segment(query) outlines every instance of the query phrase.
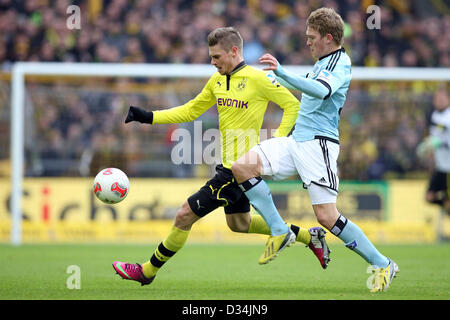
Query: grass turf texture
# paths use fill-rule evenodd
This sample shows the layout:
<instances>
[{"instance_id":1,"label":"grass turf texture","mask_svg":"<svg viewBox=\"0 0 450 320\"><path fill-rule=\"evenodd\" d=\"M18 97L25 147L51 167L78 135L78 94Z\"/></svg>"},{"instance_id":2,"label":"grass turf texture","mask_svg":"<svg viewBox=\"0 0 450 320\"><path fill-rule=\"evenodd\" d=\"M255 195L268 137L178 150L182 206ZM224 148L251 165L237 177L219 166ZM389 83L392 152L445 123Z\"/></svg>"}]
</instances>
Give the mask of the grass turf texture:
<instances>
[{"instance_id":1,"label":"grass turf texture","mask_svg":"<svg viewBox=\"0 0 450 320\"><path fill-rule=\"evenodd\" d=\"M292 300L337 299L376 300L381 299L414 300L433 300L450 299L450 245L378 245L379 250L398 263L401 271L388 292L370 293L365 284L370 274L366 273L367 264L356 254L339 244L331 245L332 260L327 270L322 270L317 260L309 249L299 245L292 246L280 254L278 258L267 265L258 265L257 260L264 249L263 245L188 244L162 268L151 285L141 287L139 283L121 279L112 269L112 262L116 260L141 263L148 259L156 245L23 245L19 247L0 245L0 300L46 299L80 300L127 299L172 300ZM66 282L69 276L66 269L71 265L78 265L81 271L81 289L67 289Z\"/></svg>"}]
</instances>

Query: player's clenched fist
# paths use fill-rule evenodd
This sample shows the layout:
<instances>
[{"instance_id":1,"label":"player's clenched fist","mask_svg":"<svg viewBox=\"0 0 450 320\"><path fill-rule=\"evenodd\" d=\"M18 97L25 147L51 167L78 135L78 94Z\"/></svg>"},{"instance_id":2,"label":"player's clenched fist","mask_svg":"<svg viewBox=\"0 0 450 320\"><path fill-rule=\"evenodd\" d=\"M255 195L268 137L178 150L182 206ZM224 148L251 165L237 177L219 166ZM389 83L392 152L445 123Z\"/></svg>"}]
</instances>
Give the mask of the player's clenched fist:
<instances>
[{"instance_id":1,"label":"player's clenched fist","mask_svg":"<svg viewBox=\"0 0 450 320\"><path fill-rule=\"evenodd\" d=\"M271 70L275 71L276 70L278 66L278 62L275 57L274 57L270 54L267 53L260 57L258 62L267 66L262 69L265 70Z\"/></svg>"},{"instance_id":2,"label":"player's clenched fist","mask_svg":"<svg viewBox=\"0 0 450 320\"><path fill-rule=\"evenodd\" d=\"M147 123L152 124L153 122L153 112L149 112L137 107L131 106L130 105L129 110L127 116L124 123L128 123L133 121L137 121L141 123Z\"/></svg>"}]
</instances>

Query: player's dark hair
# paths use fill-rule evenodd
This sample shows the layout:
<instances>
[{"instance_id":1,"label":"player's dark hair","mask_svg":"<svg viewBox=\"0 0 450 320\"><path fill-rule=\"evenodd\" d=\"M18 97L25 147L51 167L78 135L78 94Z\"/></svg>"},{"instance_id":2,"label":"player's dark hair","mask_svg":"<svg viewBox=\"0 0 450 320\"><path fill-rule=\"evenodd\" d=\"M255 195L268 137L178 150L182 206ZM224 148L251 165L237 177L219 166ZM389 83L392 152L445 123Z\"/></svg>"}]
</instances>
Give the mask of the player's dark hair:
<instances>
[{"instance_id":1,"label":"player's dark hair","mask_svg":"<svg viewBox=\"0 0 450 320\"><path fill-rule=\"evenodd\" d=\"M226 51L230 51L233 46L236 46L242 54L243 40L239 32L235 28L231 27L221 27L223 28L218 28L214 30L209 34L207 38L209 47L214 46L218 44Z\"/></svg>"},{"instance_id":2,"label":"player's dark hair","mask_svg":"<svg viewBox=\"0 0 450 320\"><path fill-rule=\"evenodd\" d=\"M336 13L334 9L330 8L319 8L311 13L307 20L307 26L317 31L322 38L328 34L331 34L335 43L342 46L344 38L344 23L340 15Z\"/></svg>"}]
</instances>

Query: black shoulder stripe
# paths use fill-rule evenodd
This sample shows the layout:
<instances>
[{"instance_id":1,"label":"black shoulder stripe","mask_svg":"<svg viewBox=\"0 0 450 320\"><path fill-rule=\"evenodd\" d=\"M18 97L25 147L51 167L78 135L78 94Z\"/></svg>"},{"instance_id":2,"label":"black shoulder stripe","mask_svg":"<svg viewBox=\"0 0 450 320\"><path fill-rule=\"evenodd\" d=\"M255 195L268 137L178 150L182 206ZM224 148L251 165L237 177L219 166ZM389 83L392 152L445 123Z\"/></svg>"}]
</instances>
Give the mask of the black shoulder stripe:
<instances>
[{"instance_id":1,"label":"black shoulder stripe","mask_svg":"<svg viewBox=\"0 0 450 320\"><path fill-rule=\"evenodd\" d=\"M336 52L332 54L329 60L327 65L326 70L329 70L330 64L332 64L331 61L336 57L337 53L338 52Z\"/></svg>"},{"instance_id":2,"label":"black shoulder stripe","mask_svg":"<svg viewBox=\"0 0 450 320\"><path fill-rule=\"evenodd\" d=\"M331 68L334 63L335 60L337 56L337 52L331 56L328 63L326 68L325 69L330 71Z\"/></svg>"},{"instance_id":3,"label":"black shoulder stripe","mask_svg":"<svg viewBox=\"0 0 450 320\"><path fill-rule=\"evenodd\" d=\"M331 72L332 72L337 64L338 61L341 55L341 51L338 51L330 60L330 61L333 60L330 65L330 62L328 67L328 64L326 69L330 71Z\"/></svg>"},{"instance_id":4,"label":"black shoulder stripe","mask_svg":"<svg viewBox=\"0 0 450 320\"><path fill-rule=\"evenodd\" d=\"M335 71L334 70L341 56L342 51L339 51L339 55L334 65L335 66L333 66L331 71Z\"/></svg>"}]
</instances>

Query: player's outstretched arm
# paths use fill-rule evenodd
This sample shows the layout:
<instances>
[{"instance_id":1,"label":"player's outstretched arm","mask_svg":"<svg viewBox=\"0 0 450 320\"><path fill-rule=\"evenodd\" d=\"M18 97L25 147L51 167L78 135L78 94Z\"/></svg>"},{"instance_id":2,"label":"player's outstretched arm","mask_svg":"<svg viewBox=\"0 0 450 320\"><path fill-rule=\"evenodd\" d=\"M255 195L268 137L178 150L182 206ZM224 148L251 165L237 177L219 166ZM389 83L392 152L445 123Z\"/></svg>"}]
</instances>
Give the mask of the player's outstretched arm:
<instances>
[{"instance_id":1,"label":"player's outstretched arm","mask_svg":"<svg viewBox=\"0 0 450 320\"><path fill-rule=\"evenodd\" d=\"M126 119L125 118L125 123L130 123L128 122L136 121L142 123L147 123L152 124L153 122L153 112L149 112L137 107L131 106L130 105L128 112Z\"/></svg>"},{"instance_id":2,"label":"player's outstretched arm","mask_svg":"<svg viewBox=\"0 0 450 320\"><path fill-rule=\"evenodd\" d=\"M298 75L289 72L285 70L273 56L269 54L264 54L259 60L260 63L266 65L263 70L273 70L278 79L282 79L288 84L290 89L294 88L316 98L323 99L329 95L331 90L321 82Z\"/></svg>"},{"instance_id":3,"label":"player's outstretched arm","mask_svg":"<svg viewBox=\"0 0 450 320\"><path fill-rule=\"evenodd\" d=\"M217 102L212 89L216 83L217 76L212 76L206 85L198 95L193 99L182 105L166 109L156 110L149 112L137 107L131 106L126 119L125 122L136 121L143 123L158 124L169 124L190 122L193 121L199 117Z\"/></svg>"},{"instance_id":4,"label":"player's outstretched arm","mask_svg":"<svg viewBox=\"0 0 450 320\"><path fill-rule=\"evenodd\" d=\"M275 72L276 76L282 78L292 86L305 93L316 98L323 99L331 94L331 87L326 83L322 81L307 78L303 76L294 74L286 71L280 64Z\"/></svg>"}]
</instances>

